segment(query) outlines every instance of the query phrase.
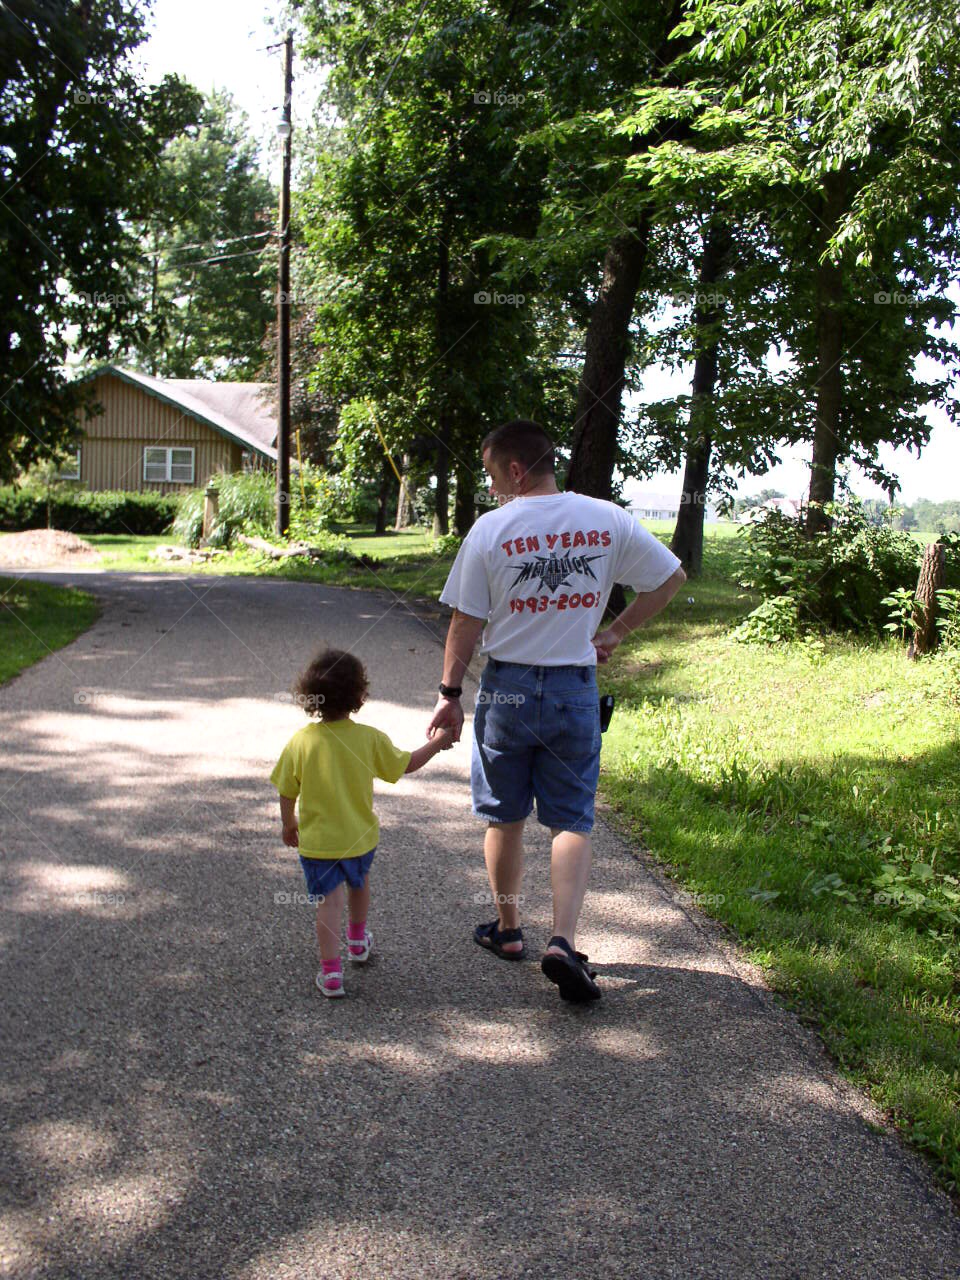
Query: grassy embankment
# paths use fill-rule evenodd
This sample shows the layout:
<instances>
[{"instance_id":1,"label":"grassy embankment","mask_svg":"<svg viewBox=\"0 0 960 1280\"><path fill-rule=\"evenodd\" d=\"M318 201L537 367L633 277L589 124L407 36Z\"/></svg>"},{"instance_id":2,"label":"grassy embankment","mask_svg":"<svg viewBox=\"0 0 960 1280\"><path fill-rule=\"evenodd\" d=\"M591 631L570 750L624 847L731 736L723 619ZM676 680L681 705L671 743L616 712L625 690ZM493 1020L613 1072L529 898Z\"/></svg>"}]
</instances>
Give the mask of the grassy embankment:
<instances>
[{"instance_id":1,"label":"grassy embankment","mask_svg":"<svg viewBox=\"0 0 960 1280\"><path fill-rule=\"evenodd\" d=\"M937 661L908 662L897 644L829 637L819 644L786 644L771 648L740 645L728 638L730 627L752 607L734 583L729 540L709 538L704 576L683 590L668 611L619 650L601 683L617 695L619 707L605 745L602 788L624 827L639 837L713 916L733 929L776 989L814 1023L835 1059L933 1161L939 1177L955 1192L960 1184L960 950L956 917L960 909L960 714Z\"/></svg>"},{"instance_id":2,"label":"grassy embankment","mask_svg":"<svg viewBox=\"0 0 960 1280\"><path fill-rule=\"evenodd\" d=\"M68 644L95 621L99 611L96 603L87 593L52 586L41 582L0 577L0 684L50 653Z\"/></svg>"}]
</instances>

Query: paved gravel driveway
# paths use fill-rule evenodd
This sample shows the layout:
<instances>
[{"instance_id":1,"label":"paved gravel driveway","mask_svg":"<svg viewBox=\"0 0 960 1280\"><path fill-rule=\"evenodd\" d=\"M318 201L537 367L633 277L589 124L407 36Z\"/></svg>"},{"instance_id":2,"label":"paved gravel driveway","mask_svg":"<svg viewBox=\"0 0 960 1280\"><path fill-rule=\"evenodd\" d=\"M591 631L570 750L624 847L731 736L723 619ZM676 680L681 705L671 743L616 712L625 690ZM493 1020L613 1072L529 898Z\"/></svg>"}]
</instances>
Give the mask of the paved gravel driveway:
<instances>
[{"instance_id":1,"label":"paved gravel driveway","mask_svg":"<svg viewBox=\"0 0 960 1280\"><path fill-rule=\"evenodd\" d=\"M103 574L67 577L104 598L102 620L75 643L0 690L3 1010L3 1200L0 1206L0 1277L236 1278L525 1277L935 1278L960 1275L960 1228L949 1203L895 1138L871 1130L869 1109L831 1073L811 1038L611 832L602 828L582 939L607 994L598 1007L565 1007L536 964L549 931L548 842L537 828L531 841L526 910L532 961L508 967L469 940L486 884L467 795L468 747L441 755L418 776L378 790L383 836L374 874L375 961L347 978L350 999L326 1003L316 990L313 924L294 854L282 846L268 770L302 713L282 697L296 671L319 642L349 646L370 664L373 699L362 715L409 747L421 740L440 667L437 641L426 623L377 595L279 581Z\"/></svg>"}]
</instances>

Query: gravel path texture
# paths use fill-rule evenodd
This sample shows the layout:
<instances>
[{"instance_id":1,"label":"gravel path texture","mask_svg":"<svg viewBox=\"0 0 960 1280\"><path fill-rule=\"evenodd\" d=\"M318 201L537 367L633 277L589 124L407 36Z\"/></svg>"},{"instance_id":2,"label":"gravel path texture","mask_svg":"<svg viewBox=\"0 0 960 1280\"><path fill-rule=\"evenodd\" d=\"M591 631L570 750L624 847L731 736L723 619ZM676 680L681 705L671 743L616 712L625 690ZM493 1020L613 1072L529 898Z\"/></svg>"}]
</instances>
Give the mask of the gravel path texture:
<instances>
[{"instance_id":1,"label":"gravel path texture","mask_svg":"<svg viewBox=\"0 0 960 1280\"><path fill-rule=\"evenodd\" d=\"M773 1001L759 977L609 827L597 826L595 865L579 943L595 963L606 995L595 1007L565 1006L538 970L549 930L549 836L531 826L524 908L530 961L508 966L472 943L473 925L492 916L480 849L482 826L469 812L467 741L394 787L377 784L382 836L372 878L375 955L366 968L346 972L348 999L326 1002L316 989L313 917L294 852L283 847L269 769L304 717L287 694L294 675L322 642L350 648L368 664L373 697L360 716L410 748L422 740L439 672L438 617L417 616L384 595L278 581L67 572L43 577L92 589L106 606L96 626L0 690L0 849L3 854L0 1277L187 1280L593 1277L926 1280L960 1275L960 1223L925 1169L833 1072L811 1035Z\"/></svg>"}]
</instances>

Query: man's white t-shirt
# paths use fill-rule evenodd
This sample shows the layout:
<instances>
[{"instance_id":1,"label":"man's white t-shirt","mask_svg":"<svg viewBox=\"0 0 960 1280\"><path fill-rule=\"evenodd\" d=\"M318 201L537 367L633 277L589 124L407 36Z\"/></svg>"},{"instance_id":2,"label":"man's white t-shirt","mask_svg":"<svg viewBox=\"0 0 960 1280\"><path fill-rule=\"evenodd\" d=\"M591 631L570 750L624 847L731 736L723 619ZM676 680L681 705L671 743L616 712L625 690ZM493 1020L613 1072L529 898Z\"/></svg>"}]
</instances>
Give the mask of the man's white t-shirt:
<instances>
[{"instance_id":1,"label":"man's white t-shirt","mask_svg":"<svg viewBox=\"0 0 960 1280\"><path fill-rule=\"evenodd\" d=\"M597 660L592 642L614 583L619 582L639 592L653 591L669 579L680 565L679 559L623 509L613 503L576 493L559 493L554 495L518 497L479 518L465 537L439 600L463 613L487 620L481 642L481 653L502 661L542 666L593 665Z\"/></svg>"}]
</instances>

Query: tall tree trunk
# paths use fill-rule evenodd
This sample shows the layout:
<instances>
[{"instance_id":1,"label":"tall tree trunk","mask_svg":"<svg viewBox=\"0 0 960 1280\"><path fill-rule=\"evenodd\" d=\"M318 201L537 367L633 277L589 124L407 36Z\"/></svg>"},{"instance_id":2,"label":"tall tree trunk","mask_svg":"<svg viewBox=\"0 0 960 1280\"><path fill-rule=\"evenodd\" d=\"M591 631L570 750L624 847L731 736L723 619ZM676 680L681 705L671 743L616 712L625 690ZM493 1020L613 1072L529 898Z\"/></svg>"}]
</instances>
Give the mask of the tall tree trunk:
<instances>
[{"instance_id":1,"label":"tall tree trunk","mask_svg":"<svg viewBox=\"0 0 960 1280\"><path fill-rule=\"evenodd\" d=\"M456 469L456 489L454 507L454 530L461 538L465 537L474 522L476 514L475 503L476 478L468 466L462 461L458 461Z\"/></svg>"},{"instance_id":2,"label":"tall tree trunk","mask_svg":"<svg viewBox=\"0 0 960 1280\"><path fill-rule=\"evenodd\" d=\"M401 465L401 474L403 478L403 484L399 488L394 529L398 531L409 527L414 523L413 495L410 479L410 456L404 453Z\"/></svg>"},{"instance_id":3,"label":"tall tree trunk","mask_svg":"<svg viewBox=\"0 0 960 1280\"><path fill-rule=\"evenodd\" d=\"M381 475L379 488L376 521L376 535L386 534L387 514L393 476L388 460L384 457L381 464Z\"/></svg>"},{"instance_id":4,"label":"tall tree trunk","mask_svg":"<svg viewBox=\"0 0 960 1280\"><path fill-rule=\"evenodd\" d=\"M436 456L436 507L433 524L433 536L441 536L449 533L449 439L450 429L447 415L445 411L441 416L439 439Z\"/></svg>"},{"instance_id":5,"label":"tall tree trunk","mask_svg":"<svg viewBox=\"0 0 960 1280\"><path fill-rule=\"evenodd\" d=\"M711 224L705 239L698 279L699 293L695 310L696 350L692 387L688 441L680 506L670 547L690 577L699 576L702 567L706 490L712 441L712 402L717 376L720 309L711 291L726 272L730 245L729 226L722 222Z\"/></svg>"},{"instance_id":6,"label":"tall tree trunk","mask_svg":"<svg viewBox=\"0 0 960 1280\"><path fill-rule=\"evenodd\" d=\"M446 535L449 531L449 463L451 439L451 414L447 403L446 360L439 358L439 395L440 403L438 415L438 444L436 456L436 508L433 525L434 536ZM440 237L438 248L438 279L437 283L436 332L437 352L443 352L449 344L446 325L449 289L449 232L444 224Z\"/></svg>"},{"instance_id":7,"label":"tall tree trunk","mask_svg":"<svg viewBox=\"0 0 960 1280\"><path fill-rule=\"evenodd\" d=\"M601 288L590 315L585 344L584 365L579 387L567 489L607 499L611 497L625 369L630 349L629 327L635 300L647 257L652 217L645 207L639 214L624 212L621 222L629 229L613 241L604 258ZM683 0L675 0L662 14L663 24L652 64L655 71L670 65L676 54L689 45L689 38L669 39L684 13ZM630 150L637 155L670 139L689 135L689 124L667 120L647 134L634 136Z\"/></svg>"},{"instance_id":8,"label":"tall tree trunk","mask_svg":"<svg viewBox=\"0 0 960 1280\"><path fill-rule=\"evenodd\" d=\"M841 453L841 429L843 328L841 310L843 287L843 268L831 260L820 261L817 272L817 317L818 341L816 396L816 420L813 442L806 533L810 537L830 529L833 522L823 508L834 499L837 461ZM846 208L846 174L842 170L828 172L824 179L822 251L837 230Z\"/></svg>"},{"instance_id":9,"label":"tall tree trunk","mask_svg":"<svg viewBox=\"0 0 960 1280\"><path fill-rule=\"evenodd\" d=\"M915 598L913 618L914 630L908 649L908 657L913 658L920 654L932 653L937 646L937 592L944 587L946 579L945 555L945 544L938 542L927 545L924 552Z\"/></svg>"},{"instance_id":10,"label":"tall tree trunk","mask_svg":"<svg viewBox=\"0 0 960 1280\"><path fill-rule=\"evenodd\" d=\"M579 386L570 465L566 489L606 499L611 497L625 370L630 348L629 327L649 245L650 217L644 212L633 230L615 239L605 255L601 287L592 311L587 331L584 364Z\"/></svg>"}]
</instances>

